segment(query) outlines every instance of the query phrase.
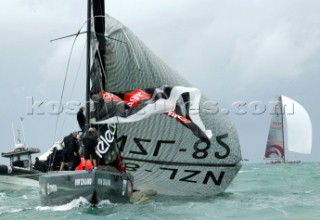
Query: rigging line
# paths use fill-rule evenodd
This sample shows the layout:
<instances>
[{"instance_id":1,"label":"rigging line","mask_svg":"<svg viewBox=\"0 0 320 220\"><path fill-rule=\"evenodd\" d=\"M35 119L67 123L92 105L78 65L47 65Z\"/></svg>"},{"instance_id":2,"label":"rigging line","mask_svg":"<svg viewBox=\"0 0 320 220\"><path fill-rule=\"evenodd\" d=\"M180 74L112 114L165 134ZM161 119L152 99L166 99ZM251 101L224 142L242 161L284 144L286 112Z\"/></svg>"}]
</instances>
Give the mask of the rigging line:
<instances>
[{"instance_id":1,"label":"rigging line","mask_svg":"<svg viewBox=\"0 0 320 220\"><path fill-rule=\"evenodd\" d=\"M77 33L78 34L73 34L62 37L61 37L54 39L50 40L51 42L66 38L71 37L79 34ZM79 15L79 20L78 24L79 23L81 22L81 18L83 13L82 12L83 6L83 2L82 0L81 7ZM80 34L87 33L85 32L80 32ZM80 26L80 24L77 25ZM81 27L83 27L82 25Z\"/></svg>"},{"instance_id":2,"label":"rigging line","mask_svg":"<svg viewBox=\"0 0 320 220\"><path fill-rule=\"evenodd\" d=\"M121 43L127 44L127 42L114 38L103 34L98 33L94 33L98 36L102 36L102 37L110 39Z\"/></svg>"},{"instance_id":3,"label":"rigging line","mask_svg":"<svg viewBox=\"0 0 320 220\"><path fill-rule=\"evenodd\" d=\"M125 44L128 44L126 42L115 38L111 37L105 35L104 37L118 42Z\"/></svg>"},{"instance_id":4,"label":"rigging line","mask_svg":"<svg viewBox=\"0 0 320 220\"><path fill-rule=\"evenodd\" d=\"M121 29L129 43L130 48L131 47L134 57L135 60L138 68L140 71L140 66L136 55L133 49L133 46L130 40L127 35L123 29L122 27Z\"/></svg>"},{"instance_id":5,"label":"rigging line","mask_svg":"<svg viewBox=\"0 0 320 220\"><path fill-rule=\"evenodd\" d=\"M84 1L81 1L81 5L79 14L79 18L78 22L79 21L78 25L79 27L82 20L82 18L83 12L82 12L84 4Z\"/></svg>"},{"instance_id":6,"label":"rigging line","mask_svg":"<svg viewBox=\"0 0 320 220\"><path fill-rule=\"evenodd\" d=\"M107 77L108 77L105 71L102 60L101 56L100 51L101 50L97 49L99 61L100 66L99 64L100 69L101 67L102 74L106 76ZM103 90L106 88L103 88L103 83L101 80L100 89Z\"/></svg>"},{"instance_id":7,"label":"rigging line","mask_svg":"<svg viewBox=\"0 0 320 220\"><path fill-rule=\"evenodd\" d=\"M67 75L69 69L71 57L76 40L78 36L82 33L81 31L83 27L84 27L86 23L90 21L92 19L87 19L80 28L78 32L75 36L75 38L72 45L70 52L69 58L67 66L67 68L64 81L63 87L60 100L59 109L61 108L61 104L63 96L65 86ZM54 139L53 142L55 142L55 139L57 131L59 116L59 114L58 113L55 125ZM89 31L88 29L87 31Z\"/></svg>"},{"instance_id":8,"label":"rigging line","mask_svg":"<svg viewBox=\"0 0 320 220\"><path fill-rule=\"evenodd\" d=\"M73 86L71 92L70 97L70 101L71 99L72 98L75 86L80 70L81 65L83 58L84 52L86 48L86 44L85 42L83 49L82 48L82 53L79 64L78 69L76 74L76 78L75 78ZM65 124L66 119L66 115L65 113L64 118L61 128L60 133L58 137L61 137L64 124Z\"/></svg>"},{"instance_id":9,"label":"rigging line","mask_svg":"<svg viewBox=\"0 0 320 220\"><path fill-rule=\"evenodd\" d=\"M80 29L77 35L76 35L71 48L68 61L67 66L67 67L64 80L63 86L60 98L59 107L58 109L60 110L62 102L64 92L65 88L66 81L70 65L70 61L71 61L72 54L76 40L79 35L80 31ZM53 143L55 142L57 130L59 117L60 114L57 114L57 117L55 125L55 130L53 138L54 137Z\"/></svg>"},{"instance_id":10,"label":"rigging line","mask_svg":"<svg viewBox=\"0 0 320 220\"><path fill-rule=\"evenodd\" d=\"M76 34L72 34L65 36L57 38L50 40L50 42L52 42L63 39L75 36L86 33L88 32L84 31L82 32L77 32Z\"/></svg>"},{"instance_id":11,"label":"rigging line","mask_svg":"<svg viewBox=\"0 0 320 220\"><path fill-rule=\"evenodd\" d=\"M14 125L12 121L12 129L14 142L14 147L17 143L16 142L16 139L14 129Z\"/></svg>"}]
</instances>

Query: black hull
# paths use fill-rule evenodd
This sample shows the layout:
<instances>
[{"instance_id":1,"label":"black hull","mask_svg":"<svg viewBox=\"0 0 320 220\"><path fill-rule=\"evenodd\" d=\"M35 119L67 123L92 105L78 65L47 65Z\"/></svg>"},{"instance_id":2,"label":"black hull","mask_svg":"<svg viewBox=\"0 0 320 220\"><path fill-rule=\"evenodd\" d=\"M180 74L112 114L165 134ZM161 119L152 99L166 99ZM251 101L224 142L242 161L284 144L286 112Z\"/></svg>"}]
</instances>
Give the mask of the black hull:
<instances>
[{"instance_id":1,"label":"black hull","mask_svg":"<svg viewBox=\"0 0 320 220\"><path fill-rule=\"evenodd\" d=\"M11 168L6 165L0 165L0 175L13 176L30 179L37 180L38 182L39 178L39 176L44 173L42 173L36 170L32 169L21 168L17 167L13 167Z\"/></svg>"},{"instance_id":2,"label":"black hull","mask_svg":"<svg viewBox=\"0 0 320 220\"><path fill-rule=\"evenodd\" d=\"M86 171L73 171L51 172L45 175L42 175L39 180L40 188L41 204L46 206L67 204L66 203L78 198L83 197L92 204L97 204L103 200L108 200L113 203L125 203L130 201L130 197L132 193L132 183L131 179L127 174L123 173L97 169L98 170Z\"/></svg>"},{"instance_id":3,"label":"black hull","mask_svg":"<svg viewBox=\"0 0 320 220\"><path fill-rule=\"evenodd\" d=\"M43 174L43 173L33 169L22 168L18 167L12 167L5 165L0 165L0 190L18 190L33 187L39 187L39 176Z\"/></svg>"}]
</instances>

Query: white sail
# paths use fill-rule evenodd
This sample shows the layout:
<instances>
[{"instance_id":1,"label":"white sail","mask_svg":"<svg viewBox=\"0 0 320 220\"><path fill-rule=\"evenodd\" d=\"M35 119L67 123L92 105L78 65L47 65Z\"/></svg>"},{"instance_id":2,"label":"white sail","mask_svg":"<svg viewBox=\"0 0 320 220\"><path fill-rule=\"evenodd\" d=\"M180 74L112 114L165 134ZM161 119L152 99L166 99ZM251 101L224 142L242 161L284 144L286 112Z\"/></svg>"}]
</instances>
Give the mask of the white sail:
<instances>
[{"instance_id":1,"label":"white sail","mask_svg":"<svg viewBox=\"0 0 320 220\"><path fill-rule=\"evenodd\" d=\"M306 110L297 102L285 96L281 96L282 98L283 109L285 109L285 115L287 126L287 147L289 151L300 153L309 154L311 153L312 145L312 126L310 118Z\"/></svg>"}]
</instances>

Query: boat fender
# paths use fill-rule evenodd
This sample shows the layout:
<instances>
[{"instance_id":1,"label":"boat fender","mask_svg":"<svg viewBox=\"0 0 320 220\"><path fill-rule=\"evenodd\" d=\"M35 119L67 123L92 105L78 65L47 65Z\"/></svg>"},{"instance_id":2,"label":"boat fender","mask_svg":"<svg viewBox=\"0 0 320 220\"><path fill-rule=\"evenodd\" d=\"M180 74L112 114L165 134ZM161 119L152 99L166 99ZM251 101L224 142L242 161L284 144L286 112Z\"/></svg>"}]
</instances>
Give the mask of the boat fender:
<instances>
[{"instance_id":1,"label":"boat fender","mask_svg":"<svg viewBox=\"0 0 320 220\"><path fill-rule=\"evenodd\" d=\"M7 169L8 174L11 174L12 172L12 167L10 166L8 166Z\"/></svg>"}]
</instances>

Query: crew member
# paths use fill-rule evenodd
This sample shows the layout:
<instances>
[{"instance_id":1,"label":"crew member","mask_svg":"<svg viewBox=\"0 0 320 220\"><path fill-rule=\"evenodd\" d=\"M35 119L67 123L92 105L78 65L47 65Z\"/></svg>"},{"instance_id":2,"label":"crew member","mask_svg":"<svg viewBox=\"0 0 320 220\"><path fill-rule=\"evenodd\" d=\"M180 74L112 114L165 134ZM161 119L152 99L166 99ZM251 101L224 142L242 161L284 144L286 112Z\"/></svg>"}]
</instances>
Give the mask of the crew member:
<instances>
[{"instance_id":1,"label":"crew member","mask_svg":"<svg viewBox=\"0 0 320 220\"><path fill-rule=\"evenodd\" d=\"M79 132L74 131L69 135L64 138L63 143L64 141L64 146L63 159L61 163L60 170L61 172L64 168L64 166L66 162L71 162L71 170L75 170L75 169L80 163L79 146L77 137L78 133Z\"/></svg>"},{"instance_id":2,"label":"crew member","mask_svg":"<svg viewBox=\"0 0 320 220\"><path fill-rule=\"evenodd\" d=\"M90 156L93 162L94 168L95 170L97 167L96 152L95 152L97 144L98 144L98 136L96 131L94 128L90 128L88 131L88 133L83 136L82 142L84 146L84 156L85 160L83 165L83 169L85 169L86 163L90 158Z\"/></svg>"},{"instance_id":3,"label":"crew member","mask_svg":"<svg viewBox=\"0 0 320 220\"><path fill-rule=\"evenodd\" d=\"M57 150L57 149L58 148L54 147L51 154L50 153L48 157L47 158L47 159L49 170L57 170L57 166L58 167L58 171L62 160L61 150Z\"/></svg>"},{"instance_id":4,"label":"crew member","mask_svg":"<svg viewBox=\"0 0 320 220\"><path fill-rule=\"evenodd\" d=\"M84 111L85 109L84 107L80 107L80 108L77 114L77 119L79 126L80 127L82 131L84 131L85 121Z\"/></svg>"}]
</instances>

